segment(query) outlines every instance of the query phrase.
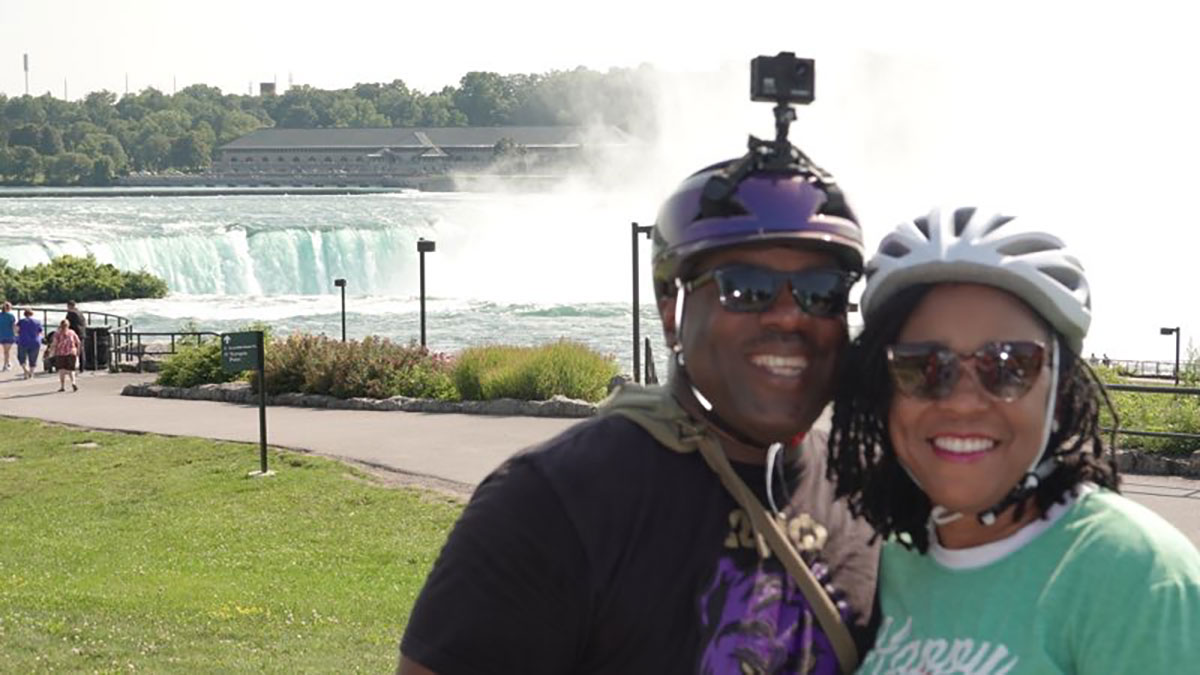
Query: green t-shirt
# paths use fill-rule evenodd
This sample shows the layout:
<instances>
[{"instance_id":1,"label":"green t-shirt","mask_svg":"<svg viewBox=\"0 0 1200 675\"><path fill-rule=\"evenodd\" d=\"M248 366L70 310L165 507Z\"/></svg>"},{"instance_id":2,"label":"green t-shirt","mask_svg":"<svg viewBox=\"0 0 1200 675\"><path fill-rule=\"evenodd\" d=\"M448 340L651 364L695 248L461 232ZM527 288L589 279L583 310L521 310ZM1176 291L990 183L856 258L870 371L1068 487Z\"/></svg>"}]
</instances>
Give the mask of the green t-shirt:
<instances>
[{"instance_id":1,"label":"green t-shirt","mask_svg":"<svg viewBox=\"0 0 1200 675\"><path fill-rule=\"evenodd\" d=\"M1152 511L1113 492L1091 488L1069 503L1052 508L1048 519L1035 521L1005 540L966 550L948 550L935 545L924 556L890 541L883 550L879 582L883 620L874 647L862 663L859 673L1087 673L1132 673L1146 675L1200 670L1200 553L1182 534Z\"/></svg>"}]
</instances>

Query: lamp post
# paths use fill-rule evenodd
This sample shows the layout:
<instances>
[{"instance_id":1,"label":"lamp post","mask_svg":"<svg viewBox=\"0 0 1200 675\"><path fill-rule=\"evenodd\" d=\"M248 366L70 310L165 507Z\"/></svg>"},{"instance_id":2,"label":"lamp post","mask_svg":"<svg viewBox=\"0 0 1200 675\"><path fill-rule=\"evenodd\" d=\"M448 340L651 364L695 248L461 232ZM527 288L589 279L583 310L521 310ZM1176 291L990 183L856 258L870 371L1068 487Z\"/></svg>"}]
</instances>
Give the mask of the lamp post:
<instances>
[{"instance_id":1,"label":"lamp post","mask_svg":"<svg viewBox=\"0 0 1200 675\"><path fill-rule=\"evenodd\" d=\"M335 287L341 288L341 338L342 342L346 342L346 326L345 299L346 279L342 278L338 278L334 280Z\"/></svg>"},{"instance_id":2,"label":"lamp post","mask_svg":"<svg viewBox=\"0 0 1200 675\"><path fill-rule=\"evenodd\" d=\"M435 252L436 246L434 241L419 238L417 244L417 248L420 260L420 340L422 347L426 347L426 316L425 293L425 253Z\"/></svg>"},{"instance_id":3,"label":"lamp post","mask_svg":"<svg viewBox=\"0 0 1200 675\"><path fill-rule=\"evenodd\" d=\"M640 338L639 257L639 236L643 235L650 240L652 236L652 226L640 226L635 221L631 226L632 268L632 308L633 330L632 342L633 352L633 377L635 382L641 382L640 365L640 355L641 351Z\"/></svg>"},{"instance_id":4,"label":"lamp post","mask_svg":"<svg viewBox=\"0 0 1200 675\"><path fill-rule=\"evenodd\" d=\"M1160 335L1175 335L1175 352L1174 381L1175 385L1178 386L1180 377L1180 327L1164 327L1160 328Z\"/></svg>"}]
</instances>

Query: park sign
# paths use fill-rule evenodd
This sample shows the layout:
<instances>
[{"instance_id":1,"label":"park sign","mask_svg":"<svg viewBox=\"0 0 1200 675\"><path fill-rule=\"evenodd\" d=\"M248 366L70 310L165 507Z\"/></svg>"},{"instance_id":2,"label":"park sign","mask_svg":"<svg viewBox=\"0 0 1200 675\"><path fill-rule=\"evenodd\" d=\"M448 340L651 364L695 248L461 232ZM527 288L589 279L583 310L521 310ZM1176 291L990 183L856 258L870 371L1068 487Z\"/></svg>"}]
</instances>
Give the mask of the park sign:
<instances>
[{"instance_id":1,"label":"park sign","mask_svg":"<svg viewBox=\"0 0 1200 675\"><path fill-rule=\"evenodd\" d=\"M257 380L260 435L260 471L250 474L256 476L268 476L273 474L268 470L266 416L264 335L263 331L244 331L233 333L225 333L220 336L222 366L226 372L239 372L252 369L257 372Z\"/></svg>"},{"instance_id":2,"label":"park sign","mask_svg":"<svg viewBox=\"0 0 1200 675\"><path fill-rule=\"evenodd\" d=\"M258 368L261 333L257 331L250 331L246 332L226 333L221 335L221 354L222 366L226 372L238 372Z\"/></svg>"}]
</instances>

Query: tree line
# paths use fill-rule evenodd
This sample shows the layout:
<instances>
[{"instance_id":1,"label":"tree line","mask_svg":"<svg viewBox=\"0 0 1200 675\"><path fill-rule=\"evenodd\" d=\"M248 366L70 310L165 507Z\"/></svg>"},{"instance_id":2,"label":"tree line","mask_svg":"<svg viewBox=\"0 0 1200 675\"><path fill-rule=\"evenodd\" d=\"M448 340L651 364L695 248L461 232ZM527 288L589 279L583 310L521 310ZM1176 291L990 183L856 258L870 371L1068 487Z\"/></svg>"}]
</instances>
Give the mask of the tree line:
<instances>
[{"instance_id":1,"label":"tree line","mask_svg":"<svg viewBox=\"0 0 1200 675\"><path fill-rule=\"evenodd\" d=\"M465 74L457 85L429 93L410 88L400 79L387 83L361 83L347 89L327 90L301 85L276 96L225 94L215 87L197 83L170 95L153 88L120 96L102 89L74 102L49 95L10 97L0 94L0 185L106 185L131 172L196 172L211 166L213 149L263 127L298 128L500 126L608 125L638 136L654 132L652 69L646 66L634 69L612 69L603 73L583 68L537 74L510 74L476 71Z\"/></svg>"}]
</instances>

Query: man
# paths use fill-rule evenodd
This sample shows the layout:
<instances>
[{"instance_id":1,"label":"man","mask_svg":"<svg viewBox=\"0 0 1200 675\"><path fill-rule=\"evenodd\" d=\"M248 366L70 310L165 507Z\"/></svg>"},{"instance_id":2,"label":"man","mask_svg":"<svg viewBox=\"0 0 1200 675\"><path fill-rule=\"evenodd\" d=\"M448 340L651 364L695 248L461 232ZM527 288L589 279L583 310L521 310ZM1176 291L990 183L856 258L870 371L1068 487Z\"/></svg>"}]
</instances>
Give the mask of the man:
<instances>
[{"instance_id":1,"label":"man","mask_svg":"<svg viewBox=\"0 0 1200 675\"><path fill-rule=\"evenodd\" d=\"M86 349L82 346L87 344L85 340L87 326L87 322L83 313L78 309L75 301L72 300L67 302L66 320L67 320L71 330L76 333L79 338L81 346L79 356L79 361L78 370L83 371L84 367Z\"/></svg>"},{"instance_id":2,"label":"man","mask_svg":"<svg viewBox=\"0 0 1200 675\"><path fill-rule=\"evenodd\" d=\"M509 460L480 485L452 532L413 609L401 647L400 673L773 673L849 671L871 642L877 554L870 529L835 500L825 472L826 434L808 431L830 400L837 359L847 339L847 293L862 267L861 231L828 176L805 162L747 168L744 160L712 166L688 178L664 204L654 229L654 282L667 342L675 354L667 387L625 387L608 401L601 415Z\"/></svg>"}]
</instances>

